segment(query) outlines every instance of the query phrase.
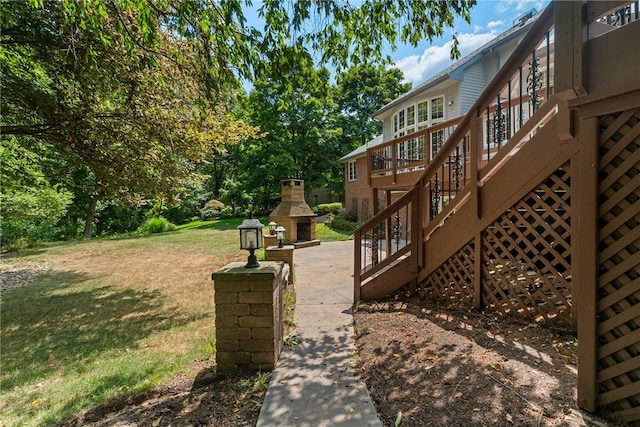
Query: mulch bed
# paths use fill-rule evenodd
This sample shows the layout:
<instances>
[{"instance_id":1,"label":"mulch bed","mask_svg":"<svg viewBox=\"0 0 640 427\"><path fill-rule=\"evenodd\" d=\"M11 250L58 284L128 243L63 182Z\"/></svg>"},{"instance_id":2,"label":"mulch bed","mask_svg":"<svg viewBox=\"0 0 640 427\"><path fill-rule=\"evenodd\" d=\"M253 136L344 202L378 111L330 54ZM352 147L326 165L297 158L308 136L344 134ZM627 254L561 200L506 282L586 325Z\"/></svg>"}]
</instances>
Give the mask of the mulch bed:
<instances>
[{"instance_id":1,"label":"mulch bed","mask_svg":"<svg viewBox=\"0 0 640 427\"><path fill-rule=\"evenodd\" d=\"M357 342L359 372L367 385L382 422L386 426L558 426L609 425L577 409L577 342L570 332L550 329L533 324L517 324L491 314L447 310L416 299L396 297L383 302L361 303L354 312Z\"/></svg>"}]
</instances>

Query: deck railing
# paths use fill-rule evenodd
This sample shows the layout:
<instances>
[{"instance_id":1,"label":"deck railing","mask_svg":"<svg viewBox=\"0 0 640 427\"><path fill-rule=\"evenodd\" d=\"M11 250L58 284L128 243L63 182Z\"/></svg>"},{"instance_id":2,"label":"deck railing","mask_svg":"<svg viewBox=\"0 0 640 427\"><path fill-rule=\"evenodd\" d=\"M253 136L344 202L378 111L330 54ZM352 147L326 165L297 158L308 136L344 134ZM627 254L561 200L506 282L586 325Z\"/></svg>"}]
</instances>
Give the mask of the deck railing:
<instances>
[{"instance_id":1,"label":"deck railing","mask_svg":"<svg viewBox=\"0 0 640 427\"><path fill-rule=\"evenodd\" d=\"M433 158L420 165L424 170L416 185L401 198L376 215L354 232L356 253L355 262L355 297L359 296L361 283L375 271L379 271L399 257L410 253L416 255L425 239L464 203L475 195L479 186L499 169L510 155L519 149L558 111L553 96L553 73L554 55L553 42L554 6L552 2L545 10L483 93L465 116L389 142L369 150L371 163L377 153L382 160L375 171L380 174L397 174L407 169L407 164L398 162L398 147L410 140L420 138L432 138L437 131L447 129L449 136ZM373 250L363 252L362 248L379 249L388 235L389 226L396 212L415 212L408 220L420 229L420 238L407 241L400 251L385 256L384 264L380 259L380 253ZM417 268L422 264L421 256L416 256ZM418 211L413 207L417 202L420 207Z\"/></svg>"},{"instance_id":2,"label":"deck railing","mask_svg":"<svg viewBox=\"0 0 640 427\"><path fill-rule=\"evenodd\" d=\"M354 232L355 239L355 277L354 297L356 301L360 299L360 289L361 283L401 258L411 254L419 240L419 229L420 225L418 211L420 203L418 192L413 191L407 193L395 202L377 214L374 221L369 221ZM417 254L413 251L414 261Z\"/></svg>"},{"instance_id":3,"label":"deck railing","mask_svg":"<svg viewBox=\"0 0 640 427\"><path fill-rule=\"evenodd\" d=\"M608 25L614 29L627 25L640 19L640 2L636 1L628 2L624 1L621 3L628 3L623 6L624 7L611 9L612 3L608 2L600 2L604 4L598 4L593 2L586 4L588 5L587 18L590 22L597 22Z\"/></svg>"},{"instance_id":4,"label":"deck railing","mask_svg":"<svg viewBox=\"0 0 640 427\"><path fill-rule=\"evenodd\" d=\"M500 168L508 157L516 152L557 112L557 104L552 102L554 61L553 3L543 13L468 113L460 122L457 129L426 169L418 185L425 189L429 198L426 206L429 211L424 217L425 239L450 215L475 194L477 189ZM461 151L469 151L469 164L459 165L457 159ZM464 188L457 186L461 172L467 177Z\"/></svg>"},{"instance_id":5,"label":"deck railing","mask_svg":"<svg viewBox=\"0 0 640 427\"><path fill-rule=\"evenodd\" d=\"M370 171L370 180L383 176L390 176L423 170L431 159L431 153L438 150L453 132L462 117L458 117L430 127L394 139L385 143L369 148L367 152Z\"/></svg>"}]
</instances>

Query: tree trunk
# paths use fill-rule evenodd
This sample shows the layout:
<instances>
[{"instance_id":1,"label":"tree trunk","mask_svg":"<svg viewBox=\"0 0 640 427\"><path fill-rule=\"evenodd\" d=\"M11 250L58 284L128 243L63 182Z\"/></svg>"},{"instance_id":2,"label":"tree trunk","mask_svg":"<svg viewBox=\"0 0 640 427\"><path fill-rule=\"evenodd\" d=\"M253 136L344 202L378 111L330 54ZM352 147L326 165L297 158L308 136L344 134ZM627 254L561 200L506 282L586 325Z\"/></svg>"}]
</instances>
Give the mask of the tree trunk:
<instances>
[{"instance_id":1,"label":"tree trunk","mask_svg":"<svg viewBox=\"0 0 640 427\"><path fill-rule=\"evenodd\" d=\"M84 234L84 238L89 239L92 237L93 226L93 222L95 217L95 212L98 200L97 196L92 196L90 202L85 222Z\"/></svg>"}]
</instances>

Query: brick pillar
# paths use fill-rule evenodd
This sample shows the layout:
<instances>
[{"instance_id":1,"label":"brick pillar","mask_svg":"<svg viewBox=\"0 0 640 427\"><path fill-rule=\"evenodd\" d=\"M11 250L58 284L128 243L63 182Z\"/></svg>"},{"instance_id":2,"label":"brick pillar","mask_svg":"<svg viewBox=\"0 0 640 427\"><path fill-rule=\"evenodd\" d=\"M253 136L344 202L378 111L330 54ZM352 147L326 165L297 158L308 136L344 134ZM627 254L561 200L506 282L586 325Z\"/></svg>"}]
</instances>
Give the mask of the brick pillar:
<instances>
[{"instance_id":1,"label":"brick pillar","mask_svg":"<svg viewBox=\"0 0 640 427\"><path fill-rule=\"evenodd\" d=\"M278 242L276 235L263 235L264 245L265 249L266 248L270 246L275 246L279 243Z\"/></svg>"},{"instance_id":2,"label":"brick pillar","mask_svg":"<svg viewBox=\"0 0 640 427\"><path fill-rule=\"evenodd\" d=\"M283 309L282 296L288 268L284 263L265 261L256 268L244 268L245 262L237 262L231 263L212 274L214 286L216 341L216 360L218 373L232 372L238 370L274 369L283 344Z\"/></svg>"},{"instance_id":3,"label":"brick pillar","mask_svg":"<svg viewBox=\"0 0 640 427\"><path fill-rule=\"evenodd\" d=\"M283 245L283 248L278 248L278 246L274 246L266 247L265 252L265 259L268 261L282 261L289 265L289 277L288 284L295 283L294 265L293 260L294 245Z\"/></svg>"}]
</instances>

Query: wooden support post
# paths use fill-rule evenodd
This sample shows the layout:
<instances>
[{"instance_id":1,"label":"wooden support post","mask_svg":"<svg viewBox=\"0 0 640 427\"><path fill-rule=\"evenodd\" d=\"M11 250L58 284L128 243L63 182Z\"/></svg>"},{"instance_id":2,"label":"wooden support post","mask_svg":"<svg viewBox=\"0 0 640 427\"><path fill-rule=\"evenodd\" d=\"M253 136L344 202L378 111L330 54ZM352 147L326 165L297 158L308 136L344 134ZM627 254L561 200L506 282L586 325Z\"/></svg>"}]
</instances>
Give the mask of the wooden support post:
<instances>
[{"instance_id":1,"label":"wooden support post","mask_svg":"<svg viewBox=\"0 0 640 427\"><path fill-rule=\"evenodd\" d=\"M372 188L371 190L372 210L372 217L378 214L379 210L379 193L378 195L379 190L376 188ZM365 212L364 214L363 212L363 218L364 216ZM368 216L367 219L369 219Z\"/></svg>"},{"instance_id":2,"label":"wooden support post","mask_svg":"<svg viewBox=\"0 0 640 427\"><path fill-rule=\"evenodd\" d=\"M574 263L576 267L572 283L579 282L579 306L574 306L578 311L579 326L578 331L578 403L581 408L591 412L597 412L597 388L598 328L597 317L598 305L597 292L598 284L597 261L598 233L599 149L599 139L597 117L581 121L580 126L580 151L578 200L573 200L576 207L574 217L578 222L578 234L573 236L579 242L574 244Z\"/></svg>"},{"instance_id":3,"label":"wooden support post","mask_svg":"<svg viewBox=\"0 0 640 427\"><path fill-rule=\"evenodd\" d=\"M558 103L557 124L558 122L557 130L559 139L564 142L568 142L572 140L574 136L573 123L573 117L574 115L567 105L567 100L558 99Z\"/></svg>"},{"instance_id":4,"label":"wooden support post","mask_svg":"<svg viewBox=\"0 0 640 427\"><path fill-rule=\"evenodd\" d=\"M356 232L354 235L354 299L354 303L356 303L360 300L361 294L361 274L362 252L362 238L360 233Z\"/></svg>"},{"instance_id":5,"label":"wooden support post","mask_svg":"<svg viewBox=\"0 0 640 427\"><path fill-rule=\"evenodd\" d=\"M391 147L392 157L392 183L396 185L398 165L397 163L398 161L397 152L397 144L394 143Z\"/></svg>"},{"instance_id":6,"label":"wooden support post","mask_svg":"<svg viewBox=\"0 0 640 427\"><path fill-rule=\"evenodd\" d=\"M579 1L556 1L554 5L555 9L555 39L554 94L562 99L568 100L586 95L585 64L584 46L587 36L587 25L583 18L583 3Z\"/></svg>"}]
</instances>

